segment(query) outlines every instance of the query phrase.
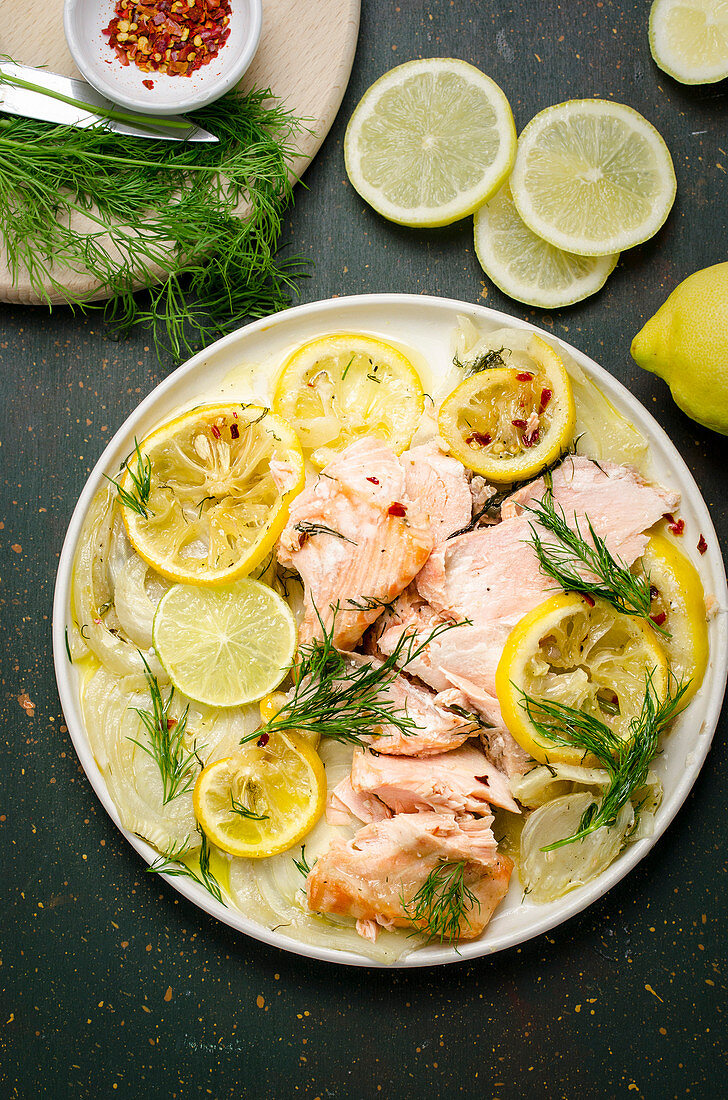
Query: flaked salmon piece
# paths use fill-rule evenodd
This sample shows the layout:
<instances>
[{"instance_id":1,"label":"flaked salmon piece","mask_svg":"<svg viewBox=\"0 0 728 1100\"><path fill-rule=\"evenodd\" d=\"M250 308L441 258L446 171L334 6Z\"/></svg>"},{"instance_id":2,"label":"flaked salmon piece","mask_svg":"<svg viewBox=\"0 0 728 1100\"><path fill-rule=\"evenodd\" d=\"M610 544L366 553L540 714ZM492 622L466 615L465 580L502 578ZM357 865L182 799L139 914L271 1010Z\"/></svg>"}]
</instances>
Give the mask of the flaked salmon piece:
<instances>
[{"instance_id":1,"label":"flaked salmon piece","mask_svg":"<svg viewBox=\"0 0 728 1100\"><path fill-rule=\"evenodd\" d=\"M473 500L465 467L456 459L443 452L446 445L438 436L426 443L404 452L400 457L405 473L405 487L408 500L418 503L428 515L432 526L435 545L467 526L471 520Z\"/></svg>"},{"instance_id":2,"label":"flaked salmon piece","mask_svg":"<svg viewBox=\"0 0 728 1100\"><path fill-rule=\"evenodd\" d=\"M507 891L513 864L509 858L499 854L490 826L493 818L485 817L458 822L452 814L425 813L401 814L364 827L349 841L337 838L317 861L307 878L308 906L313 911L350 916L360 922L375 922L382 927L417 926L405 909L430 874L443 862L465 862L464 881L477 900L474 904L467 903L459 927L460 939L473 939L480 935ZM371 935L372 927L363 923L360 930Z\"/></svg>"},{"instance_id":3,"label":"flaked salmon piece","mask_svg":"<svg viewBox=\"0 0 728 1100\"><path fill-rule=\"evenodd\" d=\"M462 709L467 709L465 696L451 690L441 695L435 694L401 675L380 692L399 710L407 713L417 728L406 734L390 724L380 726L381 733L367 738L369 745L380 753L396 756L431 756L458 748L469 738L477 735L479 731L477 724L447 708L458 706Z\"/></svg>"},{"instance_id":4,"label":"flaked salmon piece","mask_svg":"<svg viewBox=\"0 0 728 1100\"><path fill-rule=\"evenodd\" d=\"M392 816L392 810L375 796L353 790L351 776L347 776L329 793L326 805L326 820L329 825L341 825L349 823L352 816L367 824Z\"/></svg>"},{"instance_id":5,"label":"flaked salmon piece","mask_svg":"<svg viewBox=\"0 0 728 1100\"><path fill-rule=\"evenodd\" d=\"M507 777L489 761L481 750L469 744L448 752L423 758L397 757L377 754L364 750L356 750L353 756L350 783L353 793L365 797L374 797L395 813L411 813L430 810L447 813L480 815L490 813L491 804L518 813L518 807L511 794Z\"/></svg>"},{"instance_id":6,"label":"flaked salmon piece","mask_svg":"<svg viewBox=\"0 0 728 1100\"><path fill-rule=\"evenodd\" d=\"M362 440L350 447L323 471L322 476L311 481L291 505L289 520L276 548L280 563L299 572L304 584L304 614L298 639L305 643L323 634L317 611L328 631L338 603L333 645L342 650L353 649L368 626L381 614L383 606L401 593L420 570L434 545L430 521L418 505L400 503L404 492L404 471L393 453L377 441ZM370 475L378 484L369 483L363 473L367 469L378 471ZM366 466L366 444L370 444L371 466ZM351 470L347 467L346 458L353 451Z\"/></svg>"}]
</instances>

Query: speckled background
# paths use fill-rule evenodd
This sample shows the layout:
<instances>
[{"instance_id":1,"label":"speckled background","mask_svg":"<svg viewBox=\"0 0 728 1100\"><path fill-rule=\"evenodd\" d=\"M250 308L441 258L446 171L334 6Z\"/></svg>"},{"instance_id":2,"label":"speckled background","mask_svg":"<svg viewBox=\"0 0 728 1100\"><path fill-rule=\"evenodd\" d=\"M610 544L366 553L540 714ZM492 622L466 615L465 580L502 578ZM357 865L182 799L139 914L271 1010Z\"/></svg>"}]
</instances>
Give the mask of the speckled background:
<instances>
[{"instance_id":1,"label":"speckled background","mask_svg":"<svg viewBox=\"0 0 728 1100\"><path fill-rule=\"evenodd\" d=\"M300 959L248 940L217 924L149 875L100 807L76 760L59 705L51 664L50 611L56 563L67 522L85 478L111 434L172 365L158 363L143 334L115 343L97 317L75 317L67 310L0 306L2 625L1 839L3 904L0 1094L4 1097L330 1097L418 1099L422 1097L715 1097L725 1094L726 844L725 780L728 758L725 717L694 791L666 835L630 877L582 916L516 951L432 972L355 971ZM584 349L634 390L675 440L703 491L724 544L728 527L724 438L696 427L676 410L662 382L639 371L629 357L630 339L678 281L696 269L726 259L728 140L726 84L681 88L654 68L647 45L647 2L504 2L500 0L365 0L354 76L340 114L286 221L285 240L316 263L301 300L365 291L419 291L480 301L533 320ZM678 178L678 202L657 238L625 255L600 296L548 316L511 302L485 282L473 254L470 223L429 233L394 228L365 207L346 181L341 151L345 124L360 95L376 77L398 61L447 54L473 61L496 79L510 97L519 130L539 108L566 98L597 95L630 103L658 126L672 152Z\"/></svg>"}]
</instances>

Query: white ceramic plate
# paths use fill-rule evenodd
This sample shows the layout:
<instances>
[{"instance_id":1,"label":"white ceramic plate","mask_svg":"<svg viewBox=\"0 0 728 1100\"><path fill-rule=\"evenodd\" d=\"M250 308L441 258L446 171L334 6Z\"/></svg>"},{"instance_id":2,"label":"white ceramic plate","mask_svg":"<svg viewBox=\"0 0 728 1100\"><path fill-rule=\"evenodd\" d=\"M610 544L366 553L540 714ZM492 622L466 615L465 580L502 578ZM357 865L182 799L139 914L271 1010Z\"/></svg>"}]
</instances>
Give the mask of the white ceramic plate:
<instances>
[{"instance_id":1,"label":"white ceramic plate","mask_svg":"<svg viewBox=\"0 0 728 1100\"><path fill-rule=\"evenodd\" d=\"M365 331L413 350L426 387L451 367L451 338L458 314L468 316L484 331L506 325L539 332L533 326L490 309L440 298L387 294L334 299L298 307L246 327L217 342L170 375L138 406L109 443L91 474L73 514L60 559L54 600L53 633L55 670L64 713L78 757L98 797L126 838L148 864L158 855L148 844L123 829L89 745L80 710L77 672L69 662L65 646L65 628L68 623L72 565L83 518L106 473L113 474L138 439L177 410L220 397L247 400L268 398L277 366L291 347L328 331ZM681 515L687 523L682 547L698 567L706 593L715 595L720 609L710 623L710 661L704 684L667 738L665 750L655 763L664 785L664 799L657 816L655 834L628 847L602 876L559 900L541 907L522 899L520 885L514 873L511 889L481 939L455 949L436 945L418 949L397 965L413 967L462 961L517 945L567 920L604 894L642 859L668 826L688 794L707 755L720 712L725 687L728 649L726 577L716 535L706 506L689 471L670 439L643 407L620 383L576 348L562 345L649 442L655 479L682 492ZM354 953L304 945L261 926L215 901L205 890L185 878L167 879L171 886L211 915L247 935L292 952L350 965L377 965ZM695 552L700 533L709 547L702 557ZM541 335L558 344L549 333Z\"/></svg>"}]
</instances>

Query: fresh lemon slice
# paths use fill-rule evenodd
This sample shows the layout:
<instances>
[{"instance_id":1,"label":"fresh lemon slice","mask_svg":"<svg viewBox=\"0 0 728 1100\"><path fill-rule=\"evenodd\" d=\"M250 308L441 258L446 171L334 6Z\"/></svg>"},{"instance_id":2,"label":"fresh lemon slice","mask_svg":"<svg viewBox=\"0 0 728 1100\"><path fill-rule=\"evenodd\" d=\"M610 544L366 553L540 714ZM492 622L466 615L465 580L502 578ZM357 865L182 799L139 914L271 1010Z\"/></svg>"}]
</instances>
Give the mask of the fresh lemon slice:
<instances>
[{"instance_id":1,"label":"fresh lemon slice","mask_svg":"<svg viewBox=\"0 0 728 1100\"><path fill-rule=\"evenodd\" d=\"M153 642L160 660L175 687L194 700L216 707L240 706L260 699L277 687L290 667L295 651L297 636L295 620L289 606L275 591L259 581L243 578L233 584L214 588L191 585L174 585L162 598L155 613L153 624Z\"/></svg>"},{"instance_id":2,"label":"fresh lemon slice","mask_svg":"<svg viewBox=\"0 0 728 1100\"><path fill-rule=\"evenodd\" d=\"M450 451L468 467L495 484L507 484L531 477L558 457L571 443L575 421L575 408L571 384L563 361L546 342L534 334L527 350L533 361L533 369L497 367L481 371L464 380L442 403L438 420L440 434L448 444Z\"/></svg>"},{"instance_id":3,"label":"fresh lemon slice","mask_svg":"<svg viewBox=\"0 0 728 1100\"><path fill-rule=\"evenodd\" d=\"M391 221L414 227L446 226L472 213L507 179L515 157L516 133L510 104L500 87L480 70L463 61L444 57L410 61L386 73L369 88L355 109L347 128L344 148L346 169L352 185L375 210Z\"/></svg>"},{"instance_id":4,"label":"fresh lemon slice","mask_svg":"<svg viewBox=\"0 0 728 1100\"><path fill-rule=\"evenodd\" d=\"M409 360L396 348L374 337L362 334L334 334L318 338L295 350L284 363L276 388L273 405L276 411L290 422L315 465L322 468L347 446L361 436L376 436L386 441L398 455L408 446L422 414L425 401L420 378Z\"/></svg>"},{"instance_id":5,"label":"fresh lemon slice","mask_svg":"<svg viewBox=\"0 0 728 1100\"><path fill-rule=\"evenodd\" d=\"M210 763L198 776L193 795L194 813L208 838L222 850L238 857L264 858L289 849L306 835L322 815L325 805L327 786L323 763L312 747L294 735L272 734L265 744L254 743L238 755Z\"/></svg>"},{"instance_id":6,"label":"fresh lemon slice","mask_svg":"<svg viewBox=\"0 0 728 1100\"><path fill-rule=\"evenodd\" d=\"M642 559L643 568L649 575L653 592L652 609L657 622L669 632L670 638L660 639L668 658L671 670L679 680L690 680L690 684L682 700L683 704L696 693L702 682L708 664L708 628L703 587L696 569L686 556L665 536L655 535L650 540Z\"/></svg>"},{"instance_id":7,"label":"fresh lemon slice","mask_svg":"<svg viewBox=\"0 0 728 1100\"><path fill-rule=\"evenodd\" d=\"M474 224L475 251L482 268L495 285L508 296L522 303L548 309L561 308L575 303L599 291L619 259L619 253L597 257L586 257L567 252L548 243L529 229L519 215L513 202L510 188L507 183L475 213Z\"/></svg>"},{"instance_id":8,"label":"fresh lemon slice","mask_svg":"<svg viewBox=\"0 0 728 1100\"><path fill-rule=\"evenodd\" d=\"M139 445L140 458L132 456L119 483L123 492L135 493L133 476L141 464L148 463L149 489L142 511L123 506L122 510L129 537L138 553L159 573L175 581L214 585L229 582L252 571L268 555L287 520L289 503L304 485L304 467L301 447L289 424L262 407L230 403L202 406L180 416L156 430Z\"/></svg>"},{"instance_id":9,"label":"fresh lemon slice","mask_svg":"<svg viewBox=\"0 0 728 1100\"><path fill-rule=\"evenodd\" d=\"M699 84L716 82L728 77L728 3L724 0L655 0L651 7L649 22L649 38L652 55L657 65L676 80L685 84Z\"/></svg>"},{"instance_id":10,"label":"fresh lemon slice","mask_svg":"<svg viewBox=\"0 0 728 1100\"><path fill-rule=\"evenodd\" d=\"M518 622L509 635L496 672L496 690L505 723L517 742L541 763L560 762L573 765L599 766L582 748L558 745L539 734L522 704L522 691L534 698L560 703L597 717L625 741L630 735L630 720L640 714L649 674L659 699L666 696L668 676L667 658L654 632L643 620L620 613L601 601L591 604L578 594L559 594L542 603Z\"/></svg>"},{"instance_id":11,"label":"fresh lemon slice","mask_svg":"<svg viewBox=\"0 0 728 1100\"><path fill-rule=\"evenodd\" d=\"M671 156L660 134L642 115L624 104L596 99L570 101L541 110L527 125L520 135L515 165L510 180L514 203L523 221L534 233L558 248L585 256L605 256L639 244L654 235L666 219L675 198L676 182Z\"/></svg>"}]
</instances>

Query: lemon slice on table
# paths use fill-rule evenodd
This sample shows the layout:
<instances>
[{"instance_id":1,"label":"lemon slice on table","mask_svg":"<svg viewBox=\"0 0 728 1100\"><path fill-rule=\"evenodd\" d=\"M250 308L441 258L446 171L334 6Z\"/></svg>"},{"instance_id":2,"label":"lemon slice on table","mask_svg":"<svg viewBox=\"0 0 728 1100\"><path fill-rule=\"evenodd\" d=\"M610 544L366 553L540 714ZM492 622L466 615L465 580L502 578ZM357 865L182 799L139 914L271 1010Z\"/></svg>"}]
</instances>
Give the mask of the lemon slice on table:
<instances>
[{"instance_id":1,"label":"lemon slice on table","mask_svg":"<svg viewBox=\"0 0 728 1100\"><path fill-rule=\"evenodd\" d=\"M369 88L355 109L347 128L344 147L346 170L352 184L365 201L387 219L410 227L433 227L447 225L473 213L507 178L515 157L516 133L510 104L500 87L480 70L463 61L449 58L432 58L407 62L386 73Z\"/></svg>"},{"instance_id":2,"label":"lemon slice on table","mask_svg":"<svg viewBox=\"0 0 728 1100\"><path fill-rule=\"evenodd\" d=\"M357 438L372 435L385 440L398 455L407 448L422 415L424 398L421 381L411 362L396 348L377 338L362 334L333 334L318 338L296 349L284 363L274 395L273 408L290 422L314 464L320 469Z\"/></svg>"},{"instance_id":3,"label":"lemon slice on table","mask_svg":"<svg viewBox=\"0 0 728 1100\"><path fill-rule=\"evenodd\" d=\"M716 82L728 77L728 3L724 0L655 0L651 7L649 22L649 37L651 53L657 65L676 80L685 84L699 84Z\"/></svg>"},{"instance_id":4,"label":"lemon slice on table","mask_svg":"<svg viewBox=\"0 0 728 1100\"><path fill-rule=\"evenodd\" d=\"M132 455L119 482L122 493L138 494L134 481L145 464L148 472L148 489L141 509L121 508L130 540L143 559L166 578L182 582L214 585L229 582L252 571L268 555L287 520L289 503L304 485L303 451L292 429L284 420L261 407L231 403L200 406L161 426L139 445L136 458Z\"/></svg>"},{"instance_id":5,"label":"lemon slice on table","mask_svg":"<svg viewBox=\"0 0 728 1100\"><path fill-rule=\"evenodd\" d=\"M669 632L670 637L661 638L672 671L679 680L691 680L690 684L682 698L683 705L697 692L703 680L708 661L708 627L703 587L698 572L686 556L664 535L655 535L650 540L641 561L642 566L649 575L652 591L652 613L656 622Z\"/></svg>"},{"instance_id":6,"label":"lemon slice on table","mask_svg":"<svg viewBox=\"0 0 728 1100\"><path fill-rule=\"evenodd\" d=\"M560 762L572 765L600 766L582 748L556 744L539 733L522 704L522 691L531 697L556 702L590 714L611 728L624 741L630 737L630 721L642 711L648 675L660 700L666 696L668 680L667 659L654 631L643 620L617 612L600 600L590 603L578 594L557 594L528 613L511 631L503 650L496 674L496 690L505 723L516 741L541 763Z\"/></svg>"},{"instance_id":7,"label":"lemon slice on table","mask_svg":"<svg viewBox=\"0 0 728 1100\"><path fill-rule=\"evenodd\" d=\"M210 763L198 776L193 795L194 813L208 838L223 851L238 857L265 858L289 849L304 837L321 817L325 806L327 788L324 764L311 746L294 735L272 734L264 745L254 742L238 755Z\"/></svg>"},{"instance_id":8,"label":"lemon slice on table","mask_svg":"<svg viewBox=\"0 0 728 1100\"><path fill-rule=\"evenodd\" d=\"M507 484L530 477L555 460L571 443L575 422L575 408L571 384L563 361L546 342L534 334L527 350L533 361L533 369L496 367L477 372L462 382L443 400L438 417L439 431L452 453L468 467L495 484Z\"/></svg>"},{"instance_id":9,"label":"lemon slice on table","mask_svg":"<svg viewBox=\"0 0 728 1100\"><path fill-rule=\"evenodd\" d=\"M163 596L156 610L153 623L153 643L160 660L175 687L194 700L216 707L240 706L260 699L277 687L290 667L296 649L297 633L294 616L285 600L264 583L243 577L233 584L214 588L191 585L175 585Z\"/></svg>"},{"instance_id":10,"label":"lemon slice on table","mask_svg":"<svg viewBox=\"0 0 728 1100\"><path fill-rule=\"evenodd\" d=\"M548 309L561 308L578 302L600 290L617 263L619 253L598 257L586 257L567 252L548 243L529 229L519 215L513 202L510 187L506 184L475 213L474 224L475 251L482 268L495 285L508 296L526 304Z\"/></svg>"},{"instance_id":11,"label":"lemon slice on table","mask_svg":"<svg viewBox=\"0 0 728 1100\"><path fill-rule=\"evenodd\" d=\"M541 110L526 126L519 138L516 160L510 181L513 200L522 219L533 232L560 249L586 256L605 256L639 244L654 235L666 219L675 198L676 180L671 156L660 134L641 114L624 104L596 99L570 101Z\"/></svg>"}]
</instances>

